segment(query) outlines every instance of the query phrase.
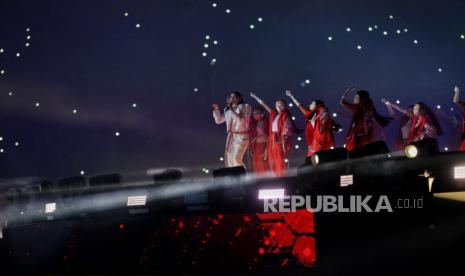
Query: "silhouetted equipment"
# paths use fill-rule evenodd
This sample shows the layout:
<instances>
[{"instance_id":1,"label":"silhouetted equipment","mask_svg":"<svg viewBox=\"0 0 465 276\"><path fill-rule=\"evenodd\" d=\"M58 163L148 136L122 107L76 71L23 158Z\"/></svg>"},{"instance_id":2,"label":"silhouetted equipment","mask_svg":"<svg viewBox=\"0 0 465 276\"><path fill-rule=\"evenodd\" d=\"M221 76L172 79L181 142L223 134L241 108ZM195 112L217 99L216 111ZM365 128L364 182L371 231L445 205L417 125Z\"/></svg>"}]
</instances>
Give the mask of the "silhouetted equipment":
<instances>
[{"instance_id":1,"label":"silhouetted equipment","mask_svg":"<svg viewBox=\"0 0 465 276\"><path fill-rule=\"evenodd\" d=\"M213 171L213 176L214 178L221 177L228 177L237 176L237 177L241 176L246 175L246 171L244 167L242 166L236 166L238 167L233 167L223 168L217 169Z\"/></svg>"},{"instance_id":2,"label":"silhouetted equipment","mask_svg":"<svg viewBox=\"0 0 465 276\"><path fill-rule=\"evenodd\" d=\"M358 158L370 156L383 154L387 154L389 153L389 149L385 141L376 141L371 143L370 143L361 147L356 148L350 152L349 153L349 159L353 159Z\"/></svg>"},{"instance_id":3,"label":"silhouetted equipment","mask_svg":"<svg viewBox=\"0 0 465 276\"><path fill-rule=\"evenodd\" d=\"M58 187L56 187L60 190L72 190L85 188L87 185L86 179L82 176L77 176L73 177L62 179L58 182Z\"/></svg>"},{"instance_id":4,"label":"silhouetted equipment","mask_svg":"<svg viewBox=\"0 0 465 276\"><path fill-rule=\"evenodd\" d=\"M155 183L166 182L175 182L181 180L183 176L183 172L181 170L177 169L167 169L162 172L157 174L154 174L153 177L153 181L154 179Z\"/></svg>"},{"instance_id":5,"label":"silhouetted equipment","mask_svg":"<svg viewBox=\"0 0 465 276\"><path fill-rule=\"evenodd\" d=\"M347 160L348 156L348 151L344 148L334 148L336 149L325 150L314 153L311 157L307 157L306 162L306 164L312 164L315 166L331 162L335 162Z\"/></svg>"},{"instance_id":6,"label":"silhouetted equipment","mask_svg":"<svg viewBox=\"0 0 465 276\"><path fill-rule=\"evenodd\" d=\"M439 146L437 140L432 138L429 138L414 142L413 142L409 144L405 147L405 153L408 158L424 157L434 155L439 153Z\"/></svg>"},{"instance_id":7,"label":"silhouetted equipment","mask_svg":"<svg viewBox=\"0 0 465 276\"><path fill-rule=\"evenodd\" d=\"M122 183L122 176L119 174L116 173L112 174L108 174L95 176L89 179L89 186L92 187L97 187L106 186L117 185Z\"/></svg>"}]
</instances>

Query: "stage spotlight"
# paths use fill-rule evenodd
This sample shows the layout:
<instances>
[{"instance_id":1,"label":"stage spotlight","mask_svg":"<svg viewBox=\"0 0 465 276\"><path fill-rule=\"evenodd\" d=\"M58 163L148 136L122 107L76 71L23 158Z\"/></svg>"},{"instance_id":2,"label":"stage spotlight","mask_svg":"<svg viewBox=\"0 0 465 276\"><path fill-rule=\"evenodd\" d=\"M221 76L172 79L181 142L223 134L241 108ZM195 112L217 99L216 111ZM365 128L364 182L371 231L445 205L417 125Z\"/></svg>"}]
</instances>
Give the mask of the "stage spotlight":
<instances>
[{"instance_id":1,"label":"stage spotlight","mask_svg":"<svg viewBox=\"0 0 465 276\"><path fill-rule=\"evenodd\" d=\"M45 213L52 213L56 211L56 203L46 203L45 206Z\"/></svg>"},{"instance_id":2,"label":"stage spotlight","mask_svg":"<svg viewBox=\"0 0 465 276\"><path fill-rule=\"evenodd\" d=\"M418 150L416 146L412 145L407 145L405 149L405 153L408 158L413 158L417 157L418 153Z\"/></svg>"},{"instance_id":3,"label":"stage spotlight","mask_svg":"<svg viewBox=\"0 0 465 276\"><path fill-rule=\"evenodd\" d=\"M350 152L349 153L349 159L353 159L358 158L370 156L374 155L385 154L389 153L389 149L387 145L384 141L375 141L377 142L370 143L361 147L355 149Z\"/></svg>"},{"instance_id":4,"label":"stage spotlight","mask_svg":"<svg viewBox=\"0 0 465 276\"><path fill-rule=\"evenodd\" d=\"M283 198L285 193L285 190L283 189L260 189L258 193L258 198L259 200L270 199L274 199Z\"/></svg>"},{"instance_id":5,"label":"stage spotlight","mask_svg":"<svg viewBox=\"0 0 465 276\"><path fill-rule=\"evenodd\" d=\"M455 167L454 168L454 179L465 179L465 166L457 166Z\"/></svg>"},{"instance_id":6,"label":"stage spotlight","mask_svg":"<svg viewBox=\"0 0 465 276\"><path fill-rule=\"evenodd\" d=\"M315 166L326 163L331 162L335 162L340 161L347 160L348 156L348 151L344 148L336 148L334 149L326 150L318 152L312 155L310 159L311 163ZM307 158L307 163L308 165L309 161Z\"/></svg>"},{"instance_id":7,"label":"stage spotlight","mask_svg":"<svg viewBox=\"0 0 465 276\"><path fill-rule=\"evenodd\" d=\"M346 187L354 184L354 179L353 175L341 175L340 178L340 187Z\"/></svg>"},{"instance_id":8,"label":"stage spotlight","mask_svg":"<svg viewBox=\"0 0 465 276\"><path fill-rule=\"evenodd\" d=\"M437 140L432 138L429 138L408 144L405 148L405 154L408 158L412 159L417 157L420 156L426 156L433 155L439 153L439 148Z\"/></svg>"},{"instance_id":9,"label":"stage spotlight","mask_svg":"<svg viewBox=\"0 0 465 276\"><path fill-rule=\"evenodd\" d=\"M133 206L144 206L146 205L146 201L147 197L146 195L141 195L139 196L131 196L127 198L127 205L128 207Z\"/></svg>"}]
</instances>

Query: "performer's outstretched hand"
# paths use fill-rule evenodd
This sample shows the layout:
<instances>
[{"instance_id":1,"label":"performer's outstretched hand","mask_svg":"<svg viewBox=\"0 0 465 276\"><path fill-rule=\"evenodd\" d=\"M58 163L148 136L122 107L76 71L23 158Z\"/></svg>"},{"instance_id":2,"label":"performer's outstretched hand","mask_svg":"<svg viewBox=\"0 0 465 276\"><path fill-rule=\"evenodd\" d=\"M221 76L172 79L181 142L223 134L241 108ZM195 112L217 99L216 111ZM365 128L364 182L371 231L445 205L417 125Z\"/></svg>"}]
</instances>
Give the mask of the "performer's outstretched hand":
<instances>
[{"instance_id":1,"label":"performer's outstretched hand","mask_svg":"<svg viewBox=\"0 0 465 276\"><path fill-rule=\"evenodd\" d=\"M391 104L390 101L384 98L381 99L381 100L384 104L389 105Z\"/></svg>"},{"instance_id":2,"label":"performer's outstretched hand","mask_svg":"<svg viewBox=\"0 0 465 276\"><path fill-rule=\"evenodd\" d=\"M218 110L219 109L219 105L217 104L213 104L211 105L214 110Z\"/></svg>"},{"instance_id":3,"label":"performer's outstretched hand","mask_svg":"<svg viewBox=\"0 0 465 276\"><path fill-rule=\"evenodd\" d=\"M353 85L349 85L345 92L344 93L342 97L343 98L347 97L349 94L355 91L355 87Z\"/></svg>"},{"instance_id":4,"label":"performer's outstretched hand","mask_svg":"<svg viewBox=\"0 0 465 276\"><path fill-rule=\"evenodd\" d=\"M455 104L459 104L460 100L460 90L458 86L455 86L454 89L454 94L453 101Z\"/></svg>"},{"instance_id":5,"label":"performer's outstretched hand","mask_svg":"<svg viewBox=\"0 0 465 276\"><path fill-rule=\"evenodd\" d=\"M292 97L293 96L291 91L290 90L286 90L286 95L290 97Z\"/></svg>"}]
</instances>

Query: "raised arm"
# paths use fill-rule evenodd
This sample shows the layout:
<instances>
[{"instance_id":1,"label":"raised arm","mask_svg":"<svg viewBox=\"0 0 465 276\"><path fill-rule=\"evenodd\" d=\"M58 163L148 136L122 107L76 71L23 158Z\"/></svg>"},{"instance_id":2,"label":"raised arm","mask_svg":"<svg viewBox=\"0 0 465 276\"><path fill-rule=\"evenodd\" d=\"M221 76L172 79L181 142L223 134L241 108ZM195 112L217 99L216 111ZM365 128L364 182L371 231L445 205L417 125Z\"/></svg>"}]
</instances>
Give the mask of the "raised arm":
<instances>
[{"instance_id":1,"label":"raised arm","mask_svg":"<svg viewBox=\"0 0 465 276\"><path fill-rule=\"evenodd\" d=\"M381 101L386 104L386 106L390 107L397 110L402 113L406 115L411 117L413 116L413 112L405 108L398 105L394 104L388 100L383 98Z\"/></svg>"},{"instance_id":2,"label":"raised arm","mask_svg":"<svg viewBox=\"0 0 465 276\"><path fill-rule=\"evenodd\" d=\"M309 108L307 108L300 104L296 98L295 98L290 90L286 90L286 95L291 98L291 99L293 102L299 109L304 115L304 116L308 116L311 112Z\"/></svg>"},{"instance_id":3,"label":"raised arm","mask_svg":"<svg viewBox=\"0 0 465 276\"><path fill-rule=\"evenodd\" d=\"M216 124L221 124L225 122L225 118L224 116L219 109L219 105L217 104L212 104L213 112L213 116Z\"/></svg>"},{"instance_id":4,"label":"raised arm","mask_svg":"<svg viewBox=\"0 0 465 276\"><path fill-rule=\"evenodd\" d=\"M357 105L355 104L349 103L346 99L349 95L351 93L355 91L355 89L353 86L349 86L341 97L340 100L340 104L344 107L350 110L354 113L355 113L357 109Z\"/></svg>"},{"instance_id":5,"label":"raised arm","mask_svg":"<svg viewBox=\"0 0 465 276\"><path fill-rule=\"evenodd\" d=\"M250 96L255 99L258 103L264 107L268 113L271 113L272 111L272 109L257 96L253 93L250 93Z\"/></svg>"},{"instance_id":6,"label":"raised arm","mask_svg":"<svg viewBox=\"0 0 465 276\"><path fill-rule=\"evenodd\" d=\"M460 101L460 90L458 86L455 86L454 89L454 95L453 102L457 105L461 106L461 107L465 108L465 103Z\"/></svg>"}]
</instances>

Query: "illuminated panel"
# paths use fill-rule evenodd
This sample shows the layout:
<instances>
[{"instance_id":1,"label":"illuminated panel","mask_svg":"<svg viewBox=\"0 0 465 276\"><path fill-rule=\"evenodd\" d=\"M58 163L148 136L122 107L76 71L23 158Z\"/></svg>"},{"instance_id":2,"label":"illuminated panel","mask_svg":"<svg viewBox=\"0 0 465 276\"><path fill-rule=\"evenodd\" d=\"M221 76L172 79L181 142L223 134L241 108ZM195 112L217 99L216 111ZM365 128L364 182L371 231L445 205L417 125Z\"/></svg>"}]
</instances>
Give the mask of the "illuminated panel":
<instances>
[{"instance_id":1,"label":"illuminated panel","mask_svg":"<svg viewBox=\"0 0 465 276\"><path fill-rule=\"evenodd\" d=\"M283 198L285 193L284 189L266 189L262 190L259 190L258 197L258 199L272 199Z\"/></svg>"},{"instance_id":2,"label":"illuminated panel","mask_svg":"<svg viewBox=\"0 0 465 276\"><path fill-rule=\"evenodd\" d=\"M52 213L56 211L56 203L46 203L45 206L45 213Z\"/></svg>"},{"instance_id":3,"label":"illuminated panel","mask_svg":"<svg viewBox=\"0 0 465 276\"><path fill-rule=\"evenodd\" d=\"M341 175L340 178L340 187L344 187L348 186L353 185L354 181L353 183L353 175Z\"/></svg>"},{"instance_id":4,"label":"illuminated panel","mask_svg":"<svg viewBox=\"0 0 465 276\"><path fill-rule=\"evenodd\" d=\"M465 179L465 166L458 166L454 167L454 178L457 179Z\"/></svg>"},{"instance_id":5,"label":"illuminated panel","mask_svg":"<svg viewBox=\"0 0 465 276\"><path fill-rule=\"evenodd\" d=\"M146 205L146 195L141 195L143 196L136 196L128 197L127 202L127 206L142 206Z\"/></svg>"}]
</instances>

